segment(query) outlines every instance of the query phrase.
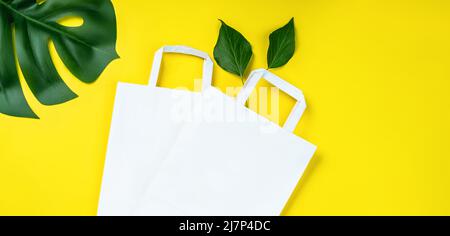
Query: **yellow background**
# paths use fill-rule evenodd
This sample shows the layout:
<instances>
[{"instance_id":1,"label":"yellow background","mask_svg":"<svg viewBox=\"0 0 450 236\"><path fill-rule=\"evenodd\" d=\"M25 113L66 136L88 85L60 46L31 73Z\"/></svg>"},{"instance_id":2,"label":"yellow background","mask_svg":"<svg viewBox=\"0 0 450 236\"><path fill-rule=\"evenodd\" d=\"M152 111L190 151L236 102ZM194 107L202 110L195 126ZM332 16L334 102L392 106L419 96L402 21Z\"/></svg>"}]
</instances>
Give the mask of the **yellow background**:
<instances>
[{"instance_id":1,"label":"yellow background","mask_svg":"<svg viewBox=\"0 0 450 236\"><path fill-rule=\"evenodd\" d=\"M251 1L233 0L209 1L205 0L181 1L113 0L118 20L118 39L117 46L121 59L113 62L94 85L84 85L67 72L59 59L55 57L59 70L69 85L81 97L66 104L50 107L40 105L25 86L26 97L42 120L19 119L0 115L0 215L94 215L96 211L115 91L117 81L146 84L154 51L164 44L185 44L212 53L217 37L221 18L244 34L253 45L254 59L250 69L265 67L269 34L295 16L299 47L290 63L274 72L304 91L309 107L295 133L318 145L318 152L283 214L290 215L450 215L450 2L446 0L320 0ZM191 77L200 74L201 61L174 56L164 61L164 76L161 85L170 87L191 86ZM223 89L227 86L241 86L240 80L215 66L214 85ZM287 101L282 106L283 116L287 114L292 103ZM187 76L180 78L184 69Z\"/></svg>"}]
</instances>

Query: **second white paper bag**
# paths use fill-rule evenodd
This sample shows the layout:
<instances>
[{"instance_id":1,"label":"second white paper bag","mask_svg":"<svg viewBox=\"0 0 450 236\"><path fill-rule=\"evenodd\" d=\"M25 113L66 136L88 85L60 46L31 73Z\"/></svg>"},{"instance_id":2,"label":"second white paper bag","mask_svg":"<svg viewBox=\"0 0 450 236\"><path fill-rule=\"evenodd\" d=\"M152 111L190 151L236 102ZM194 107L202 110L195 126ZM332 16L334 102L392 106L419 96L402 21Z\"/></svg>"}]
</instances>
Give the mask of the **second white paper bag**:
<instances>
[{"instance_id":1,"label":"second white paper bag","mask_svg":"<svg viewBox=\"0 0 450 236\"><path fill-rule=\"evenodd\" d=\"M185 124L181 133L177 138L155 179L149 184L148 189L133 213L137 215L154 215L221 216L225 215L240 216L272 216L280 214L313 155L316 149L314 145L297 136L292 133L300 119L306 106L302 92L273 74L265 70L256 70L251 75L238 97L237 101L231 98L223 97L230 106L237 105L237 116L246 117L244 121L205 122L192 124ZM298 101L283 128L278 126L245 107L245 103L258 82L262 77L272 84L285 92Z\"/></svg>"}]
</instances>

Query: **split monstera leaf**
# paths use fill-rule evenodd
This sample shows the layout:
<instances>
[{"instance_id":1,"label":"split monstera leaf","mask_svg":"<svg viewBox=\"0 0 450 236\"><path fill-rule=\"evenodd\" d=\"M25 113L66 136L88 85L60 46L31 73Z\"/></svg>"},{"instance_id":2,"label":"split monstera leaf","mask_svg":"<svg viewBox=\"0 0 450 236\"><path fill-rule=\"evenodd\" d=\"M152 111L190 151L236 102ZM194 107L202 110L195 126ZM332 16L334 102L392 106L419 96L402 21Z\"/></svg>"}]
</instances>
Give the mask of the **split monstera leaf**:
<instances>
[{"instance_id":1,"label":"split monstera leaf","mask_svg":"<svg viewBox=\"0 0 450 236\"><path fill-rule=\"evenodd\" d=\"M243 83L244 81L244 76L253 54L251 45L245 37L236 30L226 24L225 22L221 21L222 25L220 31L218 40L214 50L214 57L219 66L226 71L227 71L240 77ZM294 19L292 18L286 25L273 32L269 37L270 43L267 56L268 69L278 68L283 66L288 63L293 56L295 51L295 34Z\"/></svg>"},{"instance_id":2,"label":"split monstera leaf","mask_svg":"<svg viewBox=\"0 0 450 236\"><path fill-rule=\"evenodd\" d=\"M71 73L84 83L91 83L95 81L110 62L118 57L115 47L116 43L116 19L114 9L111 0L0 0L0 113L17 117L38 118L29 105L25 98L19 78L18 68L16 66L16 58L20 67L26 82L32 92L39 102L45 105L54 105L63 103L78 97L63 81L54 66L49 49L49 40L54 43L57 53ZM82 18L83 22L81 26L76 27L66 26L58 23L62 18L77 17Z\"/></svg>"}]
</instances>

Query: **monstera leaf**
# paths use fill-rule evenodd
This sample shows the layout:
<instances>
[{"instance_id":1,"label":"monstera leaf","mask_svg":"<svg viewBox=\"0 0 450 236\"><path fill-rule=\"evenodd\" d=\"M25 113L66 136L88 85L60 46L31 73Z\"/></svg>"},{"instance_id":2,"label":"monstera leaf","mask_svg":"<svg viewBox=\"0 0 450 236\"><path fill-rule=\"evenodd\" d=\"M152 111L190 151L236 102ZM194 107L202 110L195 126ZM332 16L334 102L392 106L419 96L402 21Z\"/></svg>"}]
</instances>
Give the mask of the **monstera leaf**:
<instances>
[{"instance_id":1,"label":"monstera leaf","mask_svg":"<svg viewBox=\"0 0 450 236\"><path fill-rule=\"evenodd\" d=\"M111 0L0 0L0 113L20 117L37 118L25 99L19 79L16 64L17 60L28 86L39 102L45 105L53 105L63 103L77 97L63 81L57 71L50 56L49 45L50 39L54 44L57 52L67 68L79 79L86 83L94 82L109 63L118 57L115 47L116 39L116 18ZM83 24L78 27L63 26L57 22L68 17L78 17L83 19Z\"/></svg>"}]
</instances>

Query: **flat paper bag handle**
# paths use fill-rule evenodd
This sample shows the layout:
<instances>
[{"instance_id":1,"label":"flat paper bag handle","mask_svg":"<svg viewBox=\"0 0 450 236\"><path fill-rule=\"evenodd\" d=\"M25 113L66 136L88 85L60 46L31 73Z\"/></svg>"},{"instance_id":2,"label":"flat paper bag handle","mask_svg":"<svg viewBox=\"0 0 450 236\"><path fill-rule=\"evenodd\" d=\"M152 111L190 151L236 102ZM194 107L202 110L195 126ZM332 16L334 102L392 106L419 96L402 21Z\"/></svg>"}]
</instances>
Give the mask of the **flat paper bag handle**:
<instances>
[{"instance_id":1,"label":"flat paper bag handle","mask_svg":"<svg viewBox=\"0 0 450 236\"><path fill-rule=\"evenodd\" d=\"M208 54L199 50L190 47L184 46L163 46L155 53L149 84L150 87L156 87L159 75L162 59L164 53L173 53L190 55L198 57L204 59L202 79L202 90L206 90L208 88L212 86L213 63L211 59Z\"/></svg>"},{"instance_id":2,"label":"flat paper bag handle","mask_svg":"<svg viewBox=\"0 0 450 236\"><path fill-rule=\"evenodd\" d=\"M270 72L264 69L258 69L251 72L251 73L243 88L239 94L237 100L239 104L245 106L246 102L255 88L259 81L263 78L292 97L297 100L297 102L287 120L285 123L283 128L289 132L294 132L294 131L304 112L306 108L306 102L303 94L301 90L290 84L284 80Z\"/></svg>"}]
</instances>

